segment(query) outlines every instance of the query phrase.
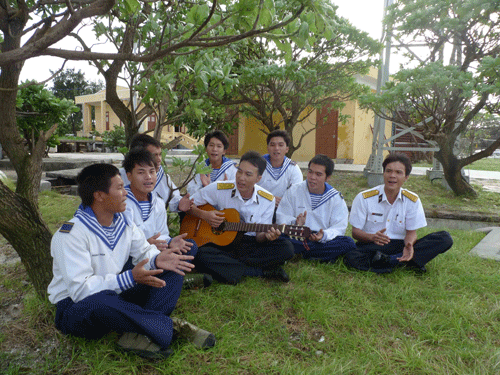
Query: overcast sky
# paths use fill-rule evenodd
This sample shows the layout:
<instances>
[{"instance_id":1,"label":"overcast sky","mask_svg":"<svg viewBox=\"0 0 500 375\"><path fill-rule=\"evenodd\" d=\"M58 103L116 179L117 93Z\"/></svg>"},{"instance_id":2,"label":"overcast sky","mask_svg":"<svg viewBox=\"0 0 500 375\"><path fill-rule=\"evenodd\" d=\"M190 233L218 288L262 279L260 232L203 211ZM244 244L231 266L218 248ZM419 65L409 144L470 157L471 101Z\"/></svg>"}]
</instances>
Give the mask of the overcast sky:
<instances>
[{"instance_id":1,"label":"overcast sky","mask_svg":"<svg viewBox=\"0 0 500 375\"><path fill-rule=\"evenodd\" d=\"M338 7L338 14L343 17L349 19L353 25L360 29L369 33L372 38L379 40L382 33L382 28L383 8L384 0L332 0ZM50 77L50 70L57 71L60 67L63 60L57 58L43 57L38 57L27 60L21 75L21 80L34 79L42 81ZM68 61L64 68L71 68L80 69L84 72L87 79L92 80L104 79L98 75L97 70L86 62L78 62Z\"/></svg>"}]
</instances>

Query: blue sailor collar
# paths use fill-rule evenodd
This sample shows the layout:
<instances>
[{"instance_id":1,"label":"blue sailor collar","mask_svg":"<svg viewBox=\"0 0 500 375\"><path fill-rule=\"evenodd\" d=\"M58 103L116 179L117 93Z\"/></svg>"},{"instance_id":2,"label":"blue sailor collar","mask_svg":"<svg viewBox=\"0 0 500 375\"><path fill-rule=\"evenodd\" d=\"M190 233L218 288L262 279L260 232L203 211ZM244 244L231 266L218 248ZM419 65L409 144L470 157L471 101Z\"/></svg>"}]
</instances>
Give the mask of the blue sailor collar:
<instances>
[{"instance_id":1,"label":"blue sailor collar","mask_svg":"<svg viewBox=\"0 0 500 375\"><path fill-rule=\"evenodd\" d=\"M311 203L313 211L314 210L322 205L330 199L340 193L330 185L327 183L325 183L325 190L321 195L319 194L314 194L309 192L311 199ZM312 199L313 197L318 198L320 199ZM307 187L307 182L306 184L306 189Z\"/></svg>"},{"instance_id":2,"label":"blue sailor collar","mask_svg":"<svg viewBox=\"0 0 500 375\"><path fill-rule=\"evenodd\" d=\"M138 210L142 212L141 206L139 202L131 190L130 185L125 186L125 188L127 192L127 197L140 209ZM155 202L156 204L157 194L152 193L148 193L148 199L150 203L150 208L145 221L151 216Z\"/></svg>"},{"instance_id":3,"label":"blue sailor collar","mask_svg":"<svg viewBox=\"0 0 500 375\"><path fill-rule=\"evenodd\" d=\"M282 166L278 168L274 168L271 163L269 154L267 154L263 155L263 157L266 161L266 169L271 176L276 180L277 180L282 177L285 172L292 161L291 159L285 156Z\"/></svg>"},{"instance_id":4,"label":"blue sailor collar","mask_svg":"<svg viewBox=\"0 0 500 375\"><path fill-rule=\"evenodd\" d=\"M159 170L157 172L157 180L155 185L155 189L156 189L165 175L165 173L161 165L160 164Z\"/></svg>"},{"instance_id":5,"label":"blue sailor collar","mask_svg":"<svg viewBox=\"0 0 500 375\"><path fill-rule=\"evenodd\" d=\"M211 182L217 181L230 167L236 164L235 162L228 158L224 156L222 158L222 163L220 168L219 169L215 169L213 168L211 173L210 174L210 178ZM205 161L206 166L210 166L210 162L208 158Z\"/></svg>"},{"instance_id":6,"label":"blue sailor collar","mask_svg":"<svg viewBox=\"0 0 500 375\"><path fill-rule=\"evenodd\" d=\"M119 241L125 229L128 224L123 214L121 213L115 213L113 219L113 227L103 227L98 221L91 207L81 204L75 213L74 217L77 218L107 246L110 250L114 250L115 246Z\"/></svg>"}]
</instances>

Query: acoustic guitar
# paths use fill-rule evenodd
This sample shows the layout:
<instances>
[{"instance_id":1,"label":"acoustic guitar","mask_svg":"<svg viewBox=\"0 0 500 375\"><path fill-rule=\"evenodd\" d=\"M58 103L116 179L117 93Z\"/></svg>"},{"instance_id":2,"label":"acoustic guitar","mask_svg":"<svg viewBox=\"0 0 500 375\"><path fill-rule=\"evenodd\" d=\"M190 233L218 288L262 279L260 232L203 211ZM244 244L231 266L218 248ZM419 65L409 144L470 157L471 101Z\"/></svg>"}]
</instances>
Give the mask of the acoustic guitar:
<instances>
[{"instance_id":1,"label":"acoustic guitar","mask_svg":"<svg viewBox=\"0 0 500 375\"><path fill-rule=\"evenodd\" d=\"M187 213L181 224L179 234L188 233L186 238L194 240L198 247L202 246L207 243L213 243L220 246L226 246L230 244L237 238L238 232L266 232L272 227L293 238L304 241L310 236L311 231L307 226L290 225L246 223L240 221L240 216L237 210L233 209L219 210L225 214L223 223L219 227L215 228L211 227L206 221ZM215 208L208 203L197 208L207 211L215 210Z\"/></svg>"}]
</instances>

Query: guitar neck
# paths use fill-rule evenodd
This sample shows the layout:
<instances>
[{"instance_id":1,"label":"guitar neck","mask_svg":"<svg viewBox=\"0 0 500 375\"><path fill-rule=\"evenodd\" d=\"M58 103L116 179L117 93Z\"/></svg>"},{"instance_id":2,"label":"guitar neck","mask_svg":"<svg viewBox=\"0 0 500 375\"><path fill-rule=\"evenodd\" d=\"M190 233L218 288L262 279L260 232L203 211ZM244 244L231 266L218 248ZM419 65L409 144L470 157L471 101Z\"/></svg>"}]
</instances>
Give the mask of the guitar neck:
<instances>
[{"instance_id":1,"label":"guitar neck","mask_svg":"<svg viewBox=\"0 0 500 375\"><path fill-rule=\"evenodd\" d=\"M271 228L279 229L283 233L286 225L269 224L247 223L241 222L234 223L236 222L224 222L224 230L227 231L250 232L267 232Z\"/></svg>"}]
</instances>

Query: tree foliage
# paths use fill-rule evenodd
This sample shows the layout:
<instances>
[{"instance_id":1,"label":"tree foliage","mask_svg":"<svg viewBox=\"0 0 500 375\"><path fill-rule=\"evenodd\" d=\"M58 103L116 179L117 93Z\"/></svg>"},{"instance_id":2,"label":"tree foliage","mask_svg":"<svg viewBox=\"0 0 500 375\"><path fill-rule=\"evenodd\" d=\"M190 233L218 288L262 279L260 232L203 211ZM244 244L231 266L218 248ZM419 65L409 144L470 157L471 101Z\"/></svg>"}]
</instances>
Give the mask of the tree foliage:
<instances>
[{"instance_id":1,"label":"tree foliage","mask_svg":"<svg viewBox=\"0 0 500 375\"><path fill-rule=\"evenodd\" d=\"M67 69L57 74L52 81L52 91L57 98L74 101L76 96L86 95L95 93L103 89L104 85L102 81L89 81L85 78L85 74L80 70L76 71L73 67L73 69ZM82 129L82 125L83 115L81 109L81 105L78 105L80 110L70 115L66 122L59 124L57 131L58 135L62 136L69 133L76 135L76 132ZM53 74L56 72L50 72Z\"/></svg>"},{"instance_id":2,"label":"tree foliage","mask_svg":"<svg viewBox=\"0 0 500 375\"><path fill-rule=\"evenodd\" d=\"M264 124L263 132L267 133L278 127L284 128L293 137L289 151L289 157L301 146L303 138L316 128L303 129L298 136L294 130L296 125L307 119L315 109L320 109L327 103L332 103L330 110L341 109L347 100L354 98L365 92L368 88L356 82L355 75L368 73L369 67L374 64L372 57L380 51L379 43L351 25L347 20L336 15L334 6L326 7L322 18L313 12L305 12L292 23L286 26L281 32L291 36L285 41L277 30L264 38L260 37L240 43L233 71L238 81L236 91L222 100L215 98L219 102L230 105L237 105L243 114L256 118Z\"/></svg>"},{"instance_id":3,"label":"tree foliage","mask_svg":"<svg viewBox=\"0 0 500 375\"><path fill-rule=\"evenodd\" d=\"M479 116L499 113L500 75L500 46L498 42L500 34L500 1L478 0L420 0L414 1L400 0L391 8L385 21L387 26L393 29L396 39L402 44L415 43L428 45L420 48L417 53L406 53L408 63L393 76L393 81L388 82L380 95L370 94L363 98L362 104L383 118L409 126L416 126L426 139L436 141L440 149L435 155L443 166L444 175L449 185L457 195L475 195L474 190L462 176L461 171L464 166L492 154L495 149L500 146L500 137L482 152L462 157L454 153L454 148L459 137L467 132Z\"/></svg>"},{"instance_id":4,"label":"tree foliage","mask_svg":"<svg viewBox=\"0 0 500 375\"><path fill-rule=\"evenodd\" d=\"M48 140L52 135L56 127L40 131L37 140L28 148L23 134L17 126L16 103L20 76L25 61L40 56L51 56L63 59L91 61L102 70L106 82L107 102L118 107L113 109L124 123L137 124L135 113L128 110L117 96L116 83L125 61L133 61L147 65L155 61L174 55L183 55L207 48L220 46L260 34L267 33L292 21L306 9L313 9L321 0L303 0L281 1L266 0L216 1L209 3L199 0L188 2L169 2L126 0L118 2L111 0L66 1L0 0L0 114L0 143L14 167L17 174L16 192L13 192L0 181L0 232L12 245L19 255L38 294L44 296L51 278L50 233L39 212L37 199L42 173L42 160ZM116 38L117 51L98 52L96 45L81 33L80 25L104 16L108 23L103 25L111 30L108 34ZM73 42L69 49L54 45L58 42L71 39L80 43L77 48ZM104 38L105 28L98 30ZM133 134L126 132L128 141ZM145 41L151 42L146 49ZM17 215L12 221L12 212Z\"/></svg>"},{"instance_id":5,"label":"tree foliage","mask_svg":"<svg viewBox=\"0 0 500 375\"><path fill-rule=\"evenodd\" d=\"M49 132L51 128L67 121L71 114L78 112L78 108L74 105L72 100L58 98L49 90L42 85L34 84L25 85L19 92L17 98L17 107L18 111L17 124L26 142L27 149L32 151L39 140L41 134ZM47 146L54 146L58 144L56 135L54 132L47 142Z\"/></svg>"}]
</instances>

